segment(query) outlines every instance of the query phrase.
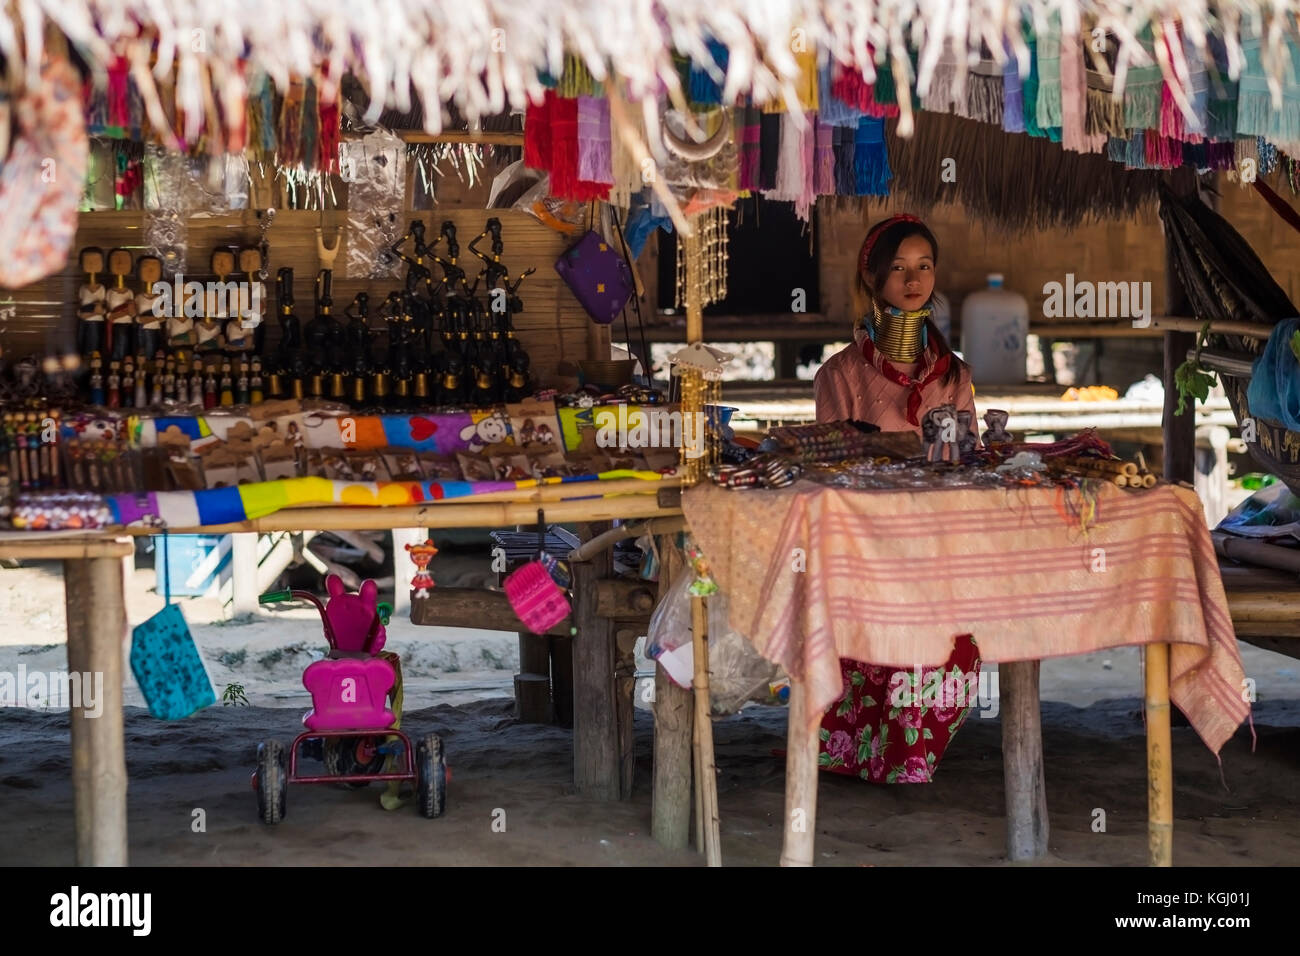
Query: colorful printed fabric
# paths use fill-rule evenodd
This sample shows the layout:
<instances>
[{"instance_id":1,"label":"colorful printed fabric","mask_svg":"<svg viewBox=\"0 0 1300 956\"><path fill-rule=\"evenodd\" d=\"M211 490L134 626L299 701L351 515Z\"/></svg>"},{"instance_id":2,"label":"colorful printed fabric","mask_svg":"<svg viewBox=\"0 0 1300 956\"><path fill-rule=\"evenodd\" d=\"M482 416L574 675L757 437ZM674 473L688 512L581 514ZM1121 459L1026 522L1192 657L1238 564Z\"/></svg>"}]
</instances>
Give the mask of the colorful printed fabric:
<instances>
[{"instance_id":1,"label":"colorful printed fabric","mask_svg":"<svg viewBox=\"0 0 1300 956\"><path fill-rule=\"evenodd\" d=\"M80 84L75 70L66 60L52 60L42 68L40 85L13 103L14 128L19 132L0 170L0 287L16 289L59 271L65 265L77 229L78 211L87 169L88 147Z\"/></svg>"},{"instance_id":2,"label":"colorful printed fabric","mask_svg":"<svg viewBox=\"0 0 1300 956\"><path fill-rule=\"evenodd\" d=\"M838 703L826 711L821 722L819 768L877 783L930 783L944 752L976 702L980 657L970 634L956 637L954 650L942 667L895 670L841 658L844 692Z\"/></svg>"},{"instance_id":3,"label":"colorful printed fabric","mask_svg":"<svg viewBox=\"0 0 1300 956\"><path fill-rule=\"evenodd\" d=\"M576 484L631 478L657 482L666 478L658 472L617 470L596 475L509 481L352 482L313 477L286 479L197 491L157 492L112 495L106 498L117 524L180 528L223 525L264 517L284 508L339 505L346 506L389 507L535 488L543 485ZM573 497L600 497L600 491L575 488Z\"/></svg>"},{"instance_id":4,"label":"colorful printed fabric","mask_svg":"<svg viewBox=\"0 0 1300 956\"><path fill-rule=\"evenodd\" d=\"M720 588L729 595L729 623L763 655L807 686L812 729L843 692L842 658L903 668L941 665L952 654L951 635L972 633L985 661L1019 661L1088 653L1115 646L1170 643L1170 698L1216 755L1251 712L1241 693L1244 673L1216 557L1199 498L1191 489L1166 485L1135 493L1105 483L1096 487L1096 517L1083 532L1067 511L1066 490L1054 488L859 491L799 483L787 488L736 492L707 483L684 492L682 510ZM796 546L804 554L806 572L790 574L790 555ZM1096 548L1105 548L1107 574L1094 573Z\"/></svg>"}]
</instances>

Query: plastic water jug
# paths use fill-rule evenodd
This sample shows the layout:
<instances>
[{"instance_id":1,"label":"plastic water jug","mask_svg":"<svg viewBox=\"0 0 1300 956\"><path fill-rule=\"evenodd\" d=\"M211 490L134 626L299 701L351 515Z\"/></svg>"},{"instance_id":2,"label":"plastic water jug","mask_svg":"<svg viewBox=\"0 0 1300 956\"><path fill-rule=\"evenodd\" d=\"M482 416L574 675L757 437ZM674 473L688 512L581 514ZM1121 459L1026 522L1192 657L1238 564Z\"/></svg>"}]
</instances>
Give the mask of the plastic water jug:
<instances>
[{"instance_id":1,"label":"plastic water jug","mask_svg":"<svg viewBox=\"0 0 1300 956\"><path fill-rule=\"evenodd\" d=\"M988 288L970 295L963 301L961 311L962 324L961 337L963 357L970 367L973 381L977 389L990 384L1023 384L1026 376L1027 339L1029 328L1028 304L1023 296L1003 288L1003 275L991 273L988 277Z\"/></svg>"},{"instance_id":2,"label":"plastic water jug","mask_svg":"<svg viewBox=\"0 0 1300 956\"><path fill-rule=\"evenodd\" d=\"M941 293L936 293L933 297L933 308L931 319L944 337L952 347L956 347L951 338L951 303L949 297Z\"/></svg>"}]
</instances>

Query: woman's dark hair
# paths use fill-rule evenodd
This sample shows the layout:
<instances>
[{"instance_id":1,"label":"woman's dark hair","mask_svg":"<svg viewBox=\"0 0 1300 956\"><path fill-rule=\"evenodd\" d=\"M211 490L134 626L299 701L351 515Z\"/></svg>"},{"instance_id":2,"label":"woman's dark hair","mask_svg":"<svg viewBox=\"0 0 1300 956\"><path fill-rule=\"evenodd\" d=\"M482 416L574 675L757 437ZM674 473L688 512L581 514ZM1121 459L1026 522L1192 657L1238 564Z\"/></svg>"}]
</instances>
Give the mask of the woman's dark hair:
<instances>
[{"instance_id":1,"label":"woman's dark hair","mask_svg":"<svg viewBox=\"0 0 1300 956\"><path fill-rule=\"evenodd\" d=\"M932 251L931 257L936 267L939 260L939 245L933 233L924 223L907 220L901 220L884 228L875 238L863 270L859 268L854 285L854 301L860 315L871 314L887 280L892 264L903 241L911 236L919 236L928 242ZM933 343L938 355L952 354L951 346L931 318L926 320L928 340ZM943 377L944 384L950 384L958 379L966 364L953 354L949 368ZM868 232L868 237L875 230L874 226Z\"/></svg>"}]
</instances>

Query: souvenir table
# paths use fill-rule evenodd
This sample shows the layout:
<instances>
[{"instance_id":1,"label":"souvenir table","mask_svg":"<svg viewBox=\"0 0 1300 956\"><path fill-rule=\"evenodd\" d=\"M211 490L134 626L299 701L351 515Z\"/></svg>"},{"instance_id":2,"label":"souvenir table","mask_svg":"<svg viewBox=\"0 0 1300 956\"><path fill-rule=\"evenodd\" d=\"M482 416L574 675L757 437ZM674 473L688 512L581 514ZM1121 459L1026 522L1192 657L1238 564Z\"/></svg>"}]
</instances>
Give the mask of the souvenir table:
<instances>
[{"instance_id":1,"label":"souvenir table","mask_svg":"<svg viewBox=\"0 0 1300 956\"><path fill-rule=\"evenodd\" d=\"M804 480L784 488L732 490L704 483L683 494L683 511L719 586L729 596L730 624L792 676L786 820L794 808L804 808L806 828L785 833L783 863L812 864L819 721L842 692L841 658L905 668L941 665L950 655L954 635L973 633L983 659L1002 665L1004 753L1008 759L1008 852L1012 859L1046 852L1047 824L1038 718L1037 660L1125 645L1143 645L1145 652L1151 863L1170 866L1172 855L1172 776L1168 703L1176 704L1215 755L1250 713L1242 694L1243 669L1213 548L1197 496L1187 488L1165 484L1136 492L1099 482L1088 506L1077 489L1051 487L870 490L829 487Z\"/></svg>"}]
</instances>

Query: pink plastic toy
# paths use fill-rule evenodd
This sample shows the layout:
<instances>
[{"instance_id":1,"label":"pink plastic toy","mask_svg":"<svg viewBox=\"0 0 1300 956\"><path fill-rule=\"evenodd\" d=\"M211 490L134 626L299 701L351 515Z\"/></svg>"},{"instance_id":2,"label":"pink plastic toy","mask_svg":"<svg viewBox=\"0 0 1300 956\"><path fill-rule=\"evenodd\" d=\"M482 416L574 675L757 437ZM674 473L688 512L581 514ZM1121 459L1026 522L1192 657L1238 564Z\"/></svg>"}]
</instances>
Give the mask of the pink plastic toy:
<instances>
[{"instance_id":1,"label":"pink plastic toy","mask_svg":"<svg viewBox=\"0 0 1300 956\"><path fill-rule=\"evenodd\" d=\"M302 682L312 696L313 708L302 718L306 730L291 743L287 772L282 746L272 739L258 746L258 769L253 775L253 787L258 796L259 814L264 823L277 823L285 815L288 783L337 783L362 786L374 781L411 781L416 784L418 808L426 818L443 814L448 775L440 737L428 734L413 750L409 736L393 726L399 718L388 706L388 697L395 684L394 655L378 656L386 640L385 624L392 608L379 602L376 582L365 580L357 594L349 594L337 575L326 578L329 605L322 604L311 592L296 590L275 592L261 596L263 605L298 597L317 606L330 649L328 656L307 666ZM324 760L328 774L304 775L298 770L300 755ZM384 769L390 757L399 757L403 769L386 773Z\"/></svg>"}]
</instances>

